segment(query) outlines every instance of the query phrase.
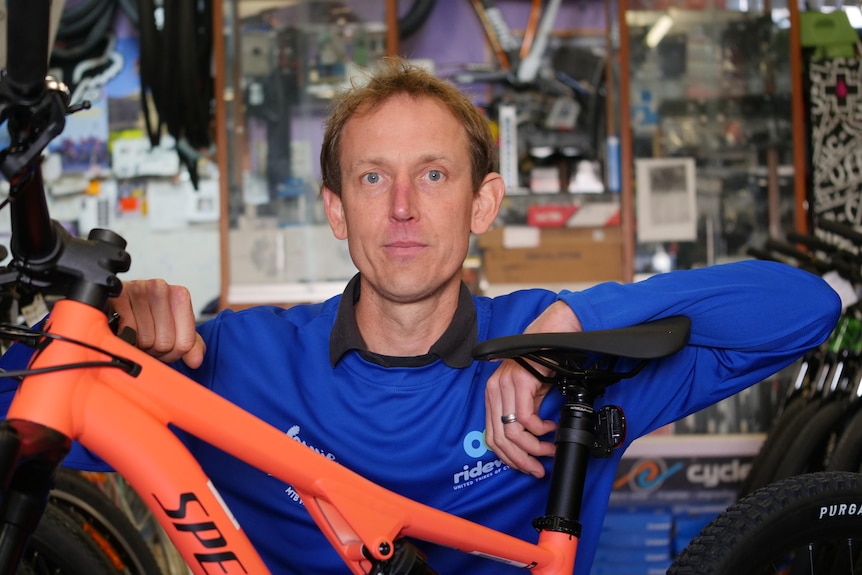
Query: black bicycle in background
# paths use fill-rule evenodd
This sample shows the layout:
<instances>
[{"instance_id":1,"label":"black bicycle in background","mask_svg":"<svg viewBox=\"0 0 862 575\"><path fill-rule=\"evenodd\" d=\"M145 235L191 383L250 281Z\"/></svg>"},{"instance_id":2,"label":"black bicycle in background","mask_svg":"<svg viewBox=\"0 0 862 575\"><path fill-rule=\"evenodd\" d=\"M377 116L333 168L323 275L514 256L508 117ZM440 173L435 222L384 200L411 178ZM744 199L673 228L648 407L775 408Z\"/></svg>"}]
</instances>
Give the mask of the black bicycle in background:
<instances>
[{"instance_id":1,"label":"black bicycle in background","mask_svg":"<svg viewBox=\"0 0 862 575\"><path fill-rule=\"evenodd\" d=\"M862 233L844 223L821 219L812 234L787 233L786 241L768 240L763 247L749 250L754 257L785 262L824 276L850 298L833 333L823 345L807 354L798 361L777 415L741 489L739 500L716 518L685 549L669 571L670 575L862 574L862 444L862 310L852 294L862 288Z\"/></svg>"}]
</instances>

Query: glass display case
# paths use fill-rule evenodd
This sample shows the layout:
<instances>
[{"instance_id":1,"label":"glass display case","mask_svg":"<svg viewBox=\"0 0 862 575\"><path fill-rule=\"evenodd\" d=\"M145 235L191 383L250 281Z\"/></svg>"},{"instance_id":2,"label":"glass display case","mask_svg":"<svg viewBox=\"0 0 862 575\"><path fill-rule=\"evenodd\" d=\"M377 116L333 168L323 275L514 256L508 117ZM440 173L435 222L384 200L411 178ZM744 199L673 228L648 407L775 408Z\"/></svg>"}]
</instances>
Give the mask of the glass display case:
<instances>
[{"instance_id":1,"label":"glass display case","mask_svg":"<svg viewBox=\"0 0 862 575\"><path fill-rule=\"evenodd\" d=\"M636 226L634 268L635 275L702 266L747 257L747 249L760 247L769 236L779 237L794 228L795 214L789 35L789 12L773 3L769 8L730 0L630 0L624 13L629 46L627 55L630 141L633 169Z\"/></svg>"},{"instance_id":2,"label":"glass display case","mask_svg":"<svg viewBox=\"0 0 862 575\"><path fill-rule=\"evenodd\" d=\"M799 216L807 208L798 198L796 177L805 179L805 167L796 160L803 140L795 136L804 122L794 111L800 79L791 72L801 56L792 49L791 14L784 3L750 3L739 0L621 0L617 19L621 93L627 101L622 142L627 151L632 212L633 280L676 269L688 269L753 257L750 250L762 249L769 239L783 239L789 231L797 231ZM767 431L781 402L781 393L793 375L789 368L742 392L675 423L663 432L679 434L755 434Z\"/></svg>"},{"instance_id":3,"label":"glass display case","mask_svg":"<svg viewBox=\"0 0 862 575\"><path fill-rule=\"evenodd\" d=\"M227 0L221 4L222 34L217 40L222 93L218 99L219 146L224 216L222 224L222 308L262 303L287 304L322 300L339 292L355 271L344 243L333 238L319 201L319 170L317 158L327 106L334 92L387 52L387 4L381 0L341 2L322 1L274 2Z\"/></svg>"}]
</instances>

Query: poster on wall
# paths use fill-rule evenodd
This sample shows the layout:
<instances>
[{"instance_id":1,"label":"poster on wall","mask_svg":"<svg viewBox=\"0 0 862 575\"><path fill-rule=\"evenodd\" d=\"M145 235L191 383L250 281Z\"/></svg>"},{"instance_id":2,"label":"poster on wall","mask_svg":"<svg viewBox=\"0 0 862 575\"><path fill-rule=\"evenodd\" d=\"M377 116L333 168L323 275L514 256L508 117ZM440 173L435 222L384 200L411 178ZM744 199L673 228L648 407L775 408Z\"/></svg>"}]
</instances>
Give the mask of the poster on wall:
<instances>
[{"instance_id":1,"label":"poster on wall","mask_svg":"<svg viewBox=\"0 0 862 575\"><path fill-rule=\"evenodd\" d=\"M140 50L137 30L124 11L117 10L105 15L111 25L100 42L94 43L89 52L83 52L76 57L55 58L57 62L50 72L70 88L70 99L73 104L89 101L90 107L67 116L64 133L49 145L49 151L61 159L63 175L70 176L76 174L85 179L111 176L111 142L130 133L140 137L143 128L139 68Z\"/></svg>"},{"instance_id":2,"label":"poster on wall","mask_svg":"<svg viewBox=\"0 0 862 575\"><path fill-rule=\"evenodd\" d=\"M818 219L822 217L845 222L858 226L862 223L862 112L862 60L843 58L808 61L810 145L810 192L811 214Z\"/></svg>"},{"instance_id":3,"label":"poster on wall","mask_svg":"<svg viewBox=\"0 0 862 575\"><path fill-rule=\"evenodd\" d=\"M697 220L695 182L695 162L693 158L649 158L636 160L637 234L639 242L697 241Z\"/></svg>"}]
</instances>

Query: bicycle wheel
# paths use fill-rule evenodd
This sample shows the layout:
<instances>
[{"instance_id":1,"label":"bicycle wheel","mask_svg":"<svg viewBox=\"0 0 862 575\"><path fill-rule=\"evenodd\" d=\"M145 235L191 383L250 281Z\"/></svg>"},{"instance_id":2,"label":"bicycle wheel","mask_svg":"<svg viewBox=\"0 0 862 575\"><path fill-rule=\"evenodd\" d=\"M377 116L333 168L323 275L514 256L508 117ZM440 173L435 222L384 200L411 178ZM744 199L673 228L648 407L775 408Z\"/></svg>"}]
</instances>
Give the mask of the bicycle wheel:
<instances>
[{"instance_id":1,"label":"bicycle wheel","mask_svg":"<svg viewBox=\"0 0 862 575\"><path fill-rule=\"evenodd\" d=\"M92 483L76 471L60 468L55 478L55 485L50 494L49 499L56 507L62 510L86 532L99 546L110 560L116 572L132 575L160 575L161 571L150 548L139 531L122 511L101 491Z\"/></svg>"},{"instance_id":2,"label":"bicycle wheel","mask_svg":"<svg viewBox=\"0 0 862 575\"><path fill-rule=\"evenodd\" d=\"M785 449L804 422L808 421L818 409L820 403L820 399L810 399L800 394L788 405L767 434L766 439L752 462L750 470L740 487L740 496L745 496L770 483L775 472L782 458L786 453Z\"/></svg>"},{"instance_id":3,"label":"bicycle wheel","mask_svg":"<svg viewBox=\"0 0 862 575\"><path fill-rule=\"evenodd\" d=\"M704 528L676 559L668 571L668 575L761 575L778 573L800 575L845 574L862 573L862 475L848 472L818 472L788 478L762 488L732 505Z\"/></svg>"},{"instance_id":4,"label":"bicycle wheel","mask_svg":"<svg viewBox=\"0 0 862 575\"><path fill-rule=\"evenodd\" d=\"M94 540L87 534L62 511L49 504L36 530L31 537L18 571L19 575L108 575L116 572Z\"/></svg>"},{"instance_id":5,"label":"bicycle wheel","mask_svg":"<svg viewBox=\"0 0 862 575\"><path fill-rule=\"evenodd\" d=\"M799 474L821 471L825 469L829 454L846 423L847 415L853 406L847 398L841 397L822 404L816 413L796 431L796 435L789 444L779 448L785 456L780 460L772 477L772 482Z\"/></svg>"},{"instance_id":6,"label":"bicycle wheel","mask_svg":"<svg viewBox=\"0 0 862 575\"><path fill-rule=\"evenodd\" d=\"M831 455L827 466L827 470L834 471L847 471L858 472L862 471L862 410L858 410L851 418L848 423L846 428L839 439Z\"/></svg>"}]
</instances>

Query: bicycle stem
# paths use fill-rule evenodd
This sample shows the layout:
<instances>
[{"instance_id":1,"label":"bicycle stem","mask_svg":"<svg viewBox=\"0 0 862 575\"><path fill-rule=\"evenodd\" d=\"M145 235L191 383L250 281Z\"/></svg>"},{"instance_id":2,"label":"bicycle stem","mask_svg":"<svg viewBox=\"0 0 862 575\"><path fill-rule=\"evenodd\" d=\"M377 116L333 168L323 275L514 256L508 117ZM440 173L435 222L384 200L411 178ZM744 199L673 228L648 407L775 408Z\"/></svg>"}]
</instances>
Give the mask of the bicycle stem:
<instances>
[{"instance_id":1,"label":"bicycle stem","mask_svg":"<svg viewBox=\"0 0 862 575\"><path fill-rule=\"evenodd\" d=\"M69 92L65 85L47 76L49 35L50 0L16 0L8 3L8 64L0 79L0 121L6 120L10 138L10 146L0 154L0 170L10 183L12 237L11 241L12 261L8 272L0 274L0 284L20 284L34 287L47 294L60 294L104 310L108 298L120 294L121 283L115 274L129 269L130 259L124 250L126 242L115 233L104 230L94 230L87 240L72 237L56 222L50 219L41 169L41 155L52 139L62 133L66 115L89 105L71 106Z\"/></svg>"}]
</instances>

